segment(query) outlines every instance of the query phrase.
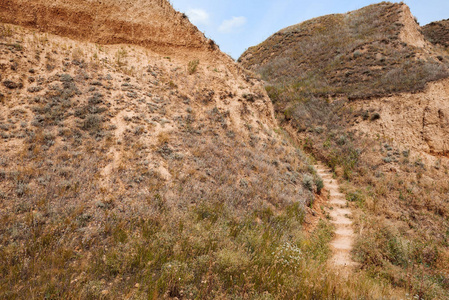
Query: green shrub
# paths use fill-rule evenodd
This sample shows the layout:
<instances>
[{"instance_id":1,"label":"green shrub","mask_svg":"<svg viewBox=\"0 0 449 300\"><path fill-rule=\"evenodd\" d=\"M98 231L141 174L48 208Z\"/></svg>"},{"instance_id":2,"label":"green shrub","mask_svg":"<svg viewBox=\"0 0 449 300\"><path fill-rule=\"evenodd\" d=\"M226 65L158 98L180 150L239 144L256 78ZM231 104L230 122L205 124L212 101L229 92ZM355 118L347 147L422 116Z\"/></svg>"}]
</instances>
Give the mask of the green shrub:
<instances>
[{"instance_id":1,"label":"green shrub","mask_svg":"<svg viewBox=\"0 0 449 300\"><path fill-rule=\"evenodd\" d=\"M362 205L365 201L365 197L361 191L358 190L354 192L347 192L346 195L346 199L351 202L355 202L360 205Z\"/></svg>"},{"instance_id":2,"label":"green shrub","mask_svg":"<svg viewBox=\"0 0 449 300\"><path fill-rule=\"evenodd\" d=\"M320 194L321 194L322 189L324 188L324 184L322 179L321 178L317 178L315 181L315 184L317 188L317 193Z\"/></svg>"},{"instance_id":3,"label":"green shrub","mask_svg":"<svg viewBox=\"0 0 449 300\"><path fill-rule=\"evenodd\" d=\"M305 174L303 178L303 186L310 191L313 192L315 187L313 177L307 174Z\"/></svg>"}]
</instances>

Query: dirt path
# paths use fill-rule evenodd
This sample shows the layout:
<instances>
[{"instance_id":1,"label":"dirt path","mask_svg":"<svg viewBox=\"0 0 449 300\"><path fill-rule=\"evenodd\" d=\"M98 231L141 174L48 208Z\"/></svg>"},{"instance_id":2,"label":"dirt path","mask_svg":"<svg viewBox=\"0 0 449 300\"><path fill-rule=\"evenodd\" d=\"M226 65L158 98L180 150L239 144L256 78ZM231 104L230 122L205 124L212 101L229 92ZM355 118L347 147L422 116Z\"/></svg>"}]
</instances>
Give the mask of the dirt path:
<instances>
[{"instance_id":1,"label":"dirt path","mask_svg":"<svg viewBox=\"0 0 449 300\"><path fill-rule=\"evenodd\" d=\"M337 180L333 179L331 171L327 168L320 164L315 166L317 172L322 178L324 183L324 187L329 193L329 203L332 209L330 211L331 222L335 225L335 237L331 244L333 251L333 255L331 262L334 266L340 269L346 269L346 271L357 264L351 259L350 251L352 250L354 238L354 232L352 228L351 212L349 208L347 208L347 201L344 194L340 193L340 187Z\"/></svg>"}]
</instances>

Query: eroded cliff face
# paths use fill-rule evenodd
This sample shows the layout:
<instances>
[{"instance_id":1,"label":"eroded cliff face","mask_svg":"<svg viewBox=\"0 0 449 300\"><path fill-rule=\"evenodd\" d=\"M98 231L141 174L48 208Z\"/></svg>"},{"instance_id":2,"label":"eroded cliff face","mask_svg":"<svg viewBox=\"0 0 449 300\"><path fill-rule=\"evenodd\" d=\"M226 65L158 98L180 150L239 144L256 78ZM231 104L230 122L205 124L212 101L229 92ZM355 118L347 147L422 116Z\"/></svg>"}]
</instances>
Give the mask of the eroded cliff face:
<instances>
[{"instance_id":1,"label":"eroded cliff face","mask_svg":"<svg viewBox=\"0 0 449 300\"><path fill-rule=\"evenodd\" d=\"M191 24L186 16L174 10L167 0L138 0L134 1L124 0L76 0L72 1L60 0L51 1L37 0L1 0L0 5L0 22L9 23L38 29L45 32L101 44L116 44L123 43L144 46L154 51L169 53L175 53L180 47L195 50L217 50L216 45L205 37L195 26Z\"/></svg>"},{"instance_id":2,"label":"eroded cliff face","mask_svg":"<svg viewBox=\"0 0 449 300\"><path fill-rule=\"evenodd\" d=\"M400 17L400 21L403 25L403 26L399 35L399 38L404 42L415 47L422 48L429 46L423 35L421 34L419 25L416 21L410 10L410 8L406 5L400 5L402 13Z\"/></svg>"},{"instance_id":3,"label":"eroded cliff face","mask_svg":"<svg viewBox=\"0 0 449 300\"><path fill-rule=\"evenodd\" d=\"M354 127L372 136L381 135L393 139L394 141L404 145L409 145L412 149L432 154L445 155L449 155L449 79L439 81L429 84L424 92L413 94L406 93L394 96L357 102L350 105L358 109L379 113L381 119L374 121L367 120L361 122Z\"/></svg>"}]
</instances>

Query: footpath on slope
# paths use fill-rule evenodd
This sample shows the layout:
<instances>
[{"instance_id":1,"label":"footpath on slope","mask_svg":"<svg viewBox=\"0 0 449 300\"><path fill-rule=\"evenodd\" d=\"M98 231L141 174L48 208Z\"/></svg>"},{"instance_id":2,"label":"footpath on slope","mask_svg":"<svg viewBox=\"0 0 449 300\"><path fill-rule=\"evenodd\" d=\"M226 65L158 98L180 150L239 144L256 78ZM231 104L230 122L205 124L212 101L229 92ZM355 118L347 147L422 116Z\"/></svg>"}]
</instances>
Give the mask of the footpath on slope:
<instances>
[{"instance_id":1,"label":"footpath on slope","mask_svg":"<svg viewBox=\"0 0 449 300\"><path fill-rule=\"evenodd\" d=\"M333 179L333 176L330 170L321 164L319 164L314 167L323 180L325 190L329 191L329 203L332 208L330 211L331 222L335 225L335 237L331 243L333 254L332 258L330 262L337 268L345 273L347 273L356 263L351 258L351 251L353 247L354 237L354 232L352 228L351 212L347 205L347 201L344 194L340 193L340 187L337 180Z\"/></svg>"}]
</instances>

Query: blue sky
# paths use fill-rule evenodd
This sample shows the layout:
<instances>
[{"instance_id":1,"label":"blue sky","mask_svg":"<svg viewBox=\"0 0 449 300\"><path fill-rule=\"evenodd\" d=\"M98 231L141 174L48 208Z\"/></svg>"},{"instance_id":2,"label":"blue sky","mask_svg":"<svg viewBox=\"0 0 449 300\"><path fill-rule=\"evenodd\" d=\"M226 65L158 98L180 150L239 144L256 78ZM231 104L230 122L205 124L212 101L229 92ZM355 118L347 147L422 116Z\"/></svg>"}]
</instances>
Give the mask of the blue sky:
<instances>
[{"instance_id":1,"label":"blue sky","mask_svg":"<svg viewBox=\"0 0 449 300\"><path fill-rule=\"evenodd\" d=\"M382 1L354 0L326 0L316 1L292 0L185 0L170 0L175 9L187 14L192 22L203 32L220 46L221 50L229 54L236 60L248 47L258 44L282 28L316 17L333 13L343 13ZM421 25L435 21L449 18L449 0L409 0L404 2L410 6L412 12L418 19Z\"/></svg>"}]
</instances>

